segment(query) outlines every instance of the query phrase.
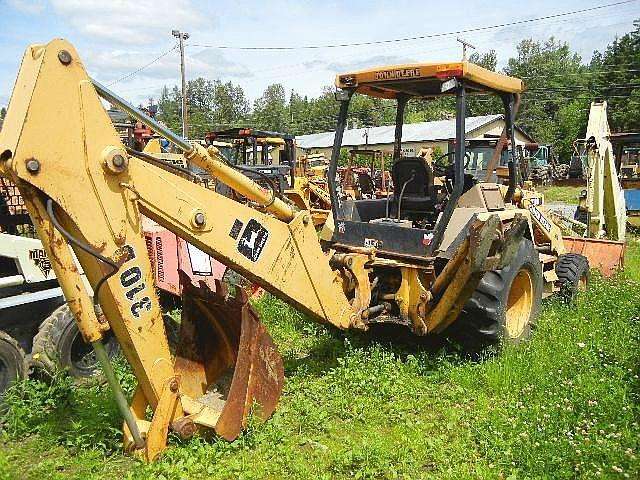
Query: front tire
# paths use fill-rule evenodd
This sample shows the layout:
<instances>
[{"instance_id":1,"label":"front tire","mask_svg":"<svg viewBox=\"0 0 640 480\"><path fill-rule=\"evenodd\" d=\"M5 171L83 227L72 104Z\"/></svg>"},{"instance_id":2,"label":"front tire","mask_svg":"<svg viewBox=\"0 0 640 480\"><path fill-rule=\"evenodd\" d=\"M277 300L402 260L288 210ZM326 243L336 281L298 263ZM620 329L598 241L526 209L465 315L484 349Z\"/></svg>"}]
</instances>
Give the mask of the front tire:
<instances>
[{"instance_id":1,"label":"front tire","mask_svg":"<svg viewBox=\"0 0 640 480\"><path fill-rule=\"evenodd\" d=\"M0 331L0 403L6 391L16 380L21 380L26 378L28 374L28 367L25 353L16 340L5 332Z\"/></svg>"},{"instance_id":2,"label":"front tire","mask_svg":"<svg viewBox=\"0 0 640 480\"><path fill-rule=\"evenodd\" d=\"M512 344L528 339L538 314L542 298L543 281L542 268L538 254L530 240L523 239L514 260L503 269L486 272L455 323L450 327L450 336L468 350L478 350L488 346L501 343Z\"/></svg>"},{"instance_id":3,"label":"front tire","mask_svg":"<svg viewBox=\"0 0 640 480\"><path fill-rule=\"evenodd\" d=\"M560 295L569 303L573 302L578 292L586 290L590 275L590 268L588 259L583 255L572 253L568 253L559 256L555 269L560 287Z\"/></svg>"},{"instance_id":4,"label":"front tire","mask_svg":"<svg viewBox=\"0 0 640 480\"><path fill-rule=\"evenodd\" d=\"M32 354L32 360L35 366L40 368L51 374L59 370L67 370L71 376L79 380L90 378L99 372L99 365L92 346L84 341L76 323L73 315L66 304L57 309L41 324L38 332L34 339ZM115 357L119 351L119 346L112 332L108 331L102 341L110 358Z\"/></svg>"}]
</instances>

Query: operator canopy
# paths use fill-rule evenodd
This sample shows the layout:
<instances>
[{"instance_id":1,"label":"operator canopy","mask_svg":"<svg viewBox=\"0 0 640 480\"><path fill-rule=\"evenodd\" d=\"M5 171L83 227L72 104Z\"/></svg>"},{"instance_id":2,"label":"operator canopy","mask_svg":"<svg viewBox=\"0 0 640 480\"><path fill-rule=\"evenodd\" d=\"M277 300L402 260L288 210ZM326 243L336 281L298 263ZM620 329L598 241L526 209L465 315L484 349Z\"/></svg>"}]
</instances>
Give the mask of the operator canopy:
<instances>
[{"instance_id":1,"label":"operator canopy","mask_svg":"<svg viewBox=\"0 0 640 480\"><path fill-rule=\"evenodd\" d=\"M427 63L377 67L356 72L337 75L335 84L338 88L352 90L356 92L370 96L389 99L396 98L400 95L406 95L412 97L431 97L455 93L453 87L443 90L443 82L453 78L465 81L465 87L469 93L485 93L510 94L521 93L524 89L524 82L519 79L491 71L472 63L464 61L451 63Z\"/></svg>"}]
</instances>

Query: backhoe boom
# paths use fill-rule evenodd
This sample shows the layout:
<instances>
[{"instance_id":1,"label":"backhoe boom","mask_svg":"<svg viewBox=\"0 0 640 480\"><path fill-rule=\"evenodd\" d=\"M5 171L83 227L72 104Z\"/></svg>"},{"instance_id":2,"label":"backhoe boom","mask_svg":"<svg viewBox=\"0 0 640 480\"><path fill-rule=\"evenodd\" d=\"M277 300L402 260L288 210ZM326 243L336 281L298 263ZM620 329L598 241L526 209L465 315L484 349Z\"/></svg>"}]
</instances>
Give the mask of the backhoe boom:
<instances>
[{"instance_id":1,"label":"backhoe boom","mask_svg":"<svg viewBox=\"0 0 640 480\"><path fill-rule=\"evenodd\" d=\"M241 288L233 298L218 281L215 291L184 281L180 340L173 354L168 343L141 223L146 216L314 319L341 328L367 329L371 323L391 322L403 325L419 335L444 331L454 323L488 270L505 270L523 246L533 249L533 225L530 211L506 205L496 185L475 185L464 193L456 183L457 194L445 203L453 216L443 215L440 241L421 219L389 218L382 218L339 220L333 236L321 244L309 210L299 210L227 164L216 149L186 142L89 78L74 48L62 39L30 47L25 53L0 137L0 174L17 184L85 340L93 342L107 372L110 368L99 343L105 331L111 328L139 383L131 405L127 406L115 376L107 375L126 423L125 446L150 461L165 448L169 428L183 436L193 435L198 428L212 428L225 439L235 439L252 411L266 419L276 407L284 379L283 363L273 342ZM157 131L182 149L186 158L250 201L242 204L162 167L158 159L126 149L102 105L100 95ZM464 64L475 83L488 82L492 88L521 89L521 82ZM533 309L530 302L514 329L519 336L523 333ZM526 272L521 290L530 296L540 292ZM74 262L75 254L94 292L86 291ZM411 200L423 206L438 200L436 194ZM464 146L464 122L460 119L458 134ZM355 245L348 235L363 236L363 242ZM151 407L153 418L146 418L147 407ZM337 242L336 232L345 237Z\"/></svg>"}]
</instances>

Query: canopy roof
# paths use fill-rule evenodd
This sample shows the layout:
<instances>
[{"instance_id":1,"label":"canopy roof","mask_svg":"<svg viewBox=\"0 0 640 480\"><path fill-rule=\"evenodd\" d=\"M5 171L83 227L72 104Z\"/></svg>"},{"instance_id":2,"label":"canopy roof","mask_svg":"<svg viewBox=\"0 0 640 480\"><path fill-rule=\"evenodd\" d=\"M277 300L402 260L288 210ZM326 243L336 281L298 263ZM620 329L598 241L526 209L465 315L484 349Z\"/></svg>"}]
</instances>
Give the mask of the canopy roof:
<instances>
[{"instance_id":1,"label":"canopy roof","mask_svg":"<svg viewBox=\"0 0 640 480\"><path fill-rule=\"evenodd\" d=\"M337 75L335 84L338 88L354 90L359 93L375 97L386 98L397 98L398 94L403 94L413 97L428 97L451 94L451 90L442 91L442 86L444 82L452 78L465 81L465 85L470 92L497 93L520 93L525 89L522 80L488 70L475 64L466 62L408 64L391 66L377 67L365 70Z\"/></svg>"}]
</instances>

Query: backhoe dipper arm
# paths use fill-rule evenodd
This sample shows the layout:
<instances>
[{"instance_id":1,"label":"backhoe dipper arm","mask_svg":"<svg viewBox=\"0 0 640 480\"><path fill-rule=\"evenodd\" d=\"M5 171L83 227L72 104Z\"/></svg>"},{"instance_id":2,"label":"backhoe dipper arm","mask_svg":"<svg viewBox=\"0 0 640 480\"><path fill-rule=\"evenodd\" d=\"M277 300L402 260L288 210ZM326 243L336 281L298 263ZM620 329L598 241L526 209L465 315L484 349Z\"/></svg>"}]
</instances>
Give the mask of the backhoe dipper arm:
<instances>
[{"instance_id":1,"label":"backhoe dipper arm","mask_svg":"<svg viewBox=\"0 0 640 480\"><path fill-rule=\"evenodd\" d=\"M145 458L152 459L163 449L168 426L181 433L192 433L194 425L215 428L224 438L235 438L253 401L265 398L267 415L274 411L267 394L282 388L282 361L245 297L229 304L212 295L194 291L190 306L200 314L194 320L182 320L181 335L191 338L191 344L178 349L175 363L169 350L141 225L141 215L147 216L314 318L346 329L354 322L352 309L318 241L309 212L298 212L216 158L216 151L197 146L189 148L188 158L249 198L264 205L269 214L237 202L137 158L128 156L74 48L65 40L55 40L46 45L31 46L25 53L0 138L0 174L17 183L66 297L73 301L76 318L87 341L97 341L106 327L100 314L105 316L140 384L131 408L146 439ZM236 369L226 405L218 410L199 400L213 379L234 364ZM103 283L96 295L101 308L92 309L61 233L64 229L79 243L71 245L93 289ZM45 207L47 203L62 230L53 228ZM147 404L155 411L151 423L145 421L144 411ZM98 258L104 256L119 267L113 276L113 267ZM214 341L199 333L199 328L207 329ZM244 368L240 359L250 359L252 366Z\"/></svg>"}]
</instances>

